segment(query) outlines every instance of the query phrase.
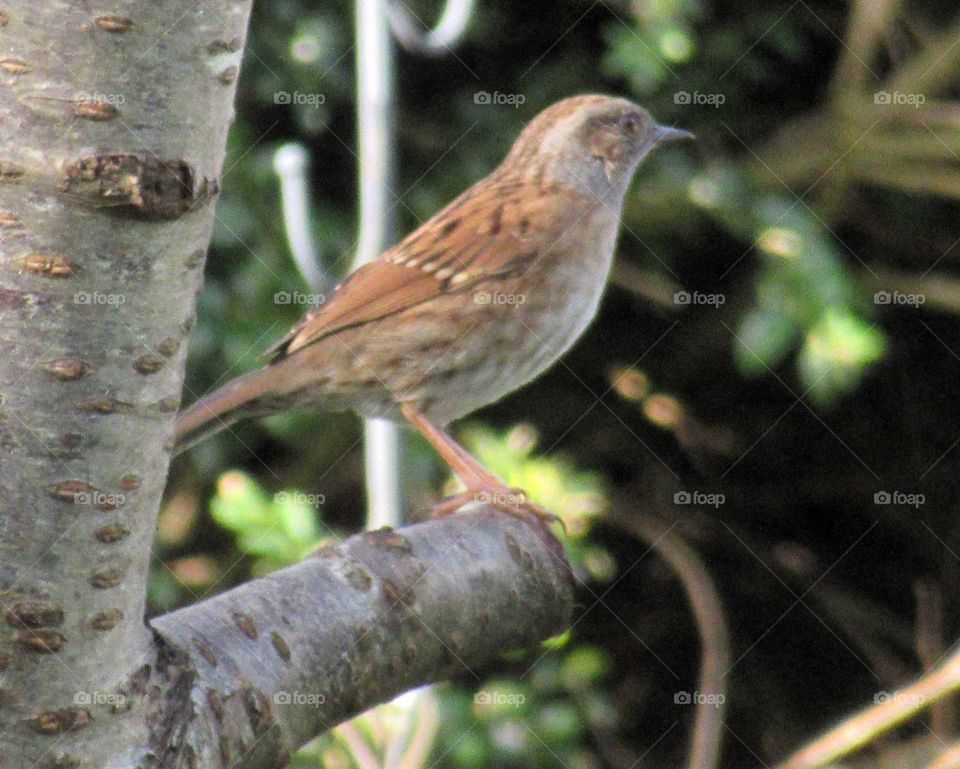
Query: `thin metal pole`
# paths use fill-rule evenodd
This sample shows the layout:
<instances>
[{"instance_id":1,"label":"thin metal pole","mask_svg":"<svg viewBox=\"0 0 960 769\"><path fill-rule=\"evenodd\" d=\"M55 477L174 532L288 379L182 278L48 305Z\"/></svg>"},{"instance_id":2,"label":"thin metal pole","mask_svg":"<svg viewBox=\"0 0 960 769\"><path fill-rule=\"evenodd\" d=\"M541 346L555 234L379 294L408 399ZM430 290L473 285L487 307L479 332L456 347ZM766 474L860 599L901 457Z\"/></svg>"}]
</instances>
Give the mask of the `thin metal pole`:
<instances>
[{"instance_id":1,"label":"thin metal pole","mask_svg":"<svg viewBox=\"0 0 960 769\"><path fill-rule=\"evenodd\" d=\"M358 130L360 232L354 267L377 258L393 241L395 224L390 201L395 178L394 109L392 94L394 49L384 0L357 0L356 9L357 116ZM368 529L399 525L401 514L400 479L400 437L398 427L389 421L372 419L365 422L364 429Z\"/></svg>"},{"instance_id":2,"label":"thin metal pole","mask_svg":"<svg viewBox=\"0 0 960 769\"><path fill-rule=\"evenodd\" d=\"M309 154L300 143L292 142L281 146L274 154L273 167L280 180L282 210L285 232L292 257L307 285L311 290L326 291L330 289L315 248L310 227L310 205L307 173L309 165Z\"/></svg>"},{"instance_id":3,"label":"thin metal pole","mask_svg":"<svg viewBox=\"0 0 960 769\"><path fill-rule=\"evenodd\" d=\"M388 17L393 33L404 48L410 51L428 56L438 56L447 53L463 39L474 9L475 0L447 0L435 26L426 32L422 32L419 26L422 22L420 18L414 19L402 1L387 3Z\"/></svg>"}]
</instances>

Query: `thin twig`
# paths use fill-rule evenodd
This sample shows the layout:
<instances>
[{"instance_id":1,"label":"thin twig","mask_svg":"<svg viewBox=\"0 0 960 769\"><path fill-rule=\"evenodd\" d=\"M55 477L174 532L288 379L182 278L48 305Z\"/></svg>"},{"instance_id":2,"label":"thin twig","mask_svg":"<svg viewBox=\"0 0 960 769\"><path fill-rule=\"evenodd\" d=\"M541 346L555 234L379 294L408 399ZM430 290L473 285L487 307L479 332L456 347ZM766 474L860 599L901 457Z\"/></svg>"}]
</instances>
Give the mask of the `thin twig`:
<instances>
[{"instance_id":1,"label":"thin twig","mask_svg":"<svg viewBox=\"0 0 960 769\"><path fill-rule=\"evenodd\" d=\"M866 709L842 722L776 766L775 769L814 769L825 766L868 744L900 724L912 718L936 702L960 690L960 648L939 667L907 686L884 696L883 701Z\"/></svg>"},{"instance_id":2,"label":"thin twig","mask_svg":"<svg viewBox=\"0 0 960 769\"><path fill-rule=\"evenodd\" d=\"M960 769L960 742L955 742L925 767L925 769Z\"/></svg>"},{"instance_id":3,"label":"thin twig","mask_svg":"<svg viewBox=\"0 0 960 769\"><path fill-rule=\"evenodd\" d=\"M922 277L912 274L888 269L874 268L875 276L864 270L859 277L870 292L886 291L890 296L890 306L897 304L893 293L915 297L912 302L922 301L923 307L953 313L960 313L960 281L947 276L937 275ZM900 304L899 309L914 310L915 304Z\"/></svg>"},{"instance_id":4,"label":"thin twig","mask_svg":"<svg viewBox=\"0 0 960 769\"><path fill-rule=\"evenodd\" d=\"M618 260L614 265L611 277L612 282L619 287L671 311L675 312L685 309L689 306L676 302L673 296L683 288L665 275L641 268L624 260Z\"/></svg>"},{"instance_id":5,"label":"thin twig","mask_svg":"<svg viewBox=\"0 0 960 769\"><path fill-rule=\"evenodd\" d=\"M884 34L890 27L899 9L899 0L857 0L852 4L840 58L836 66L831 84L831 89L835 96L857 90L870 80L871 72L868 66L876 55Z\"/></svg>"},{"instance_id":6,"label":"thin twig","mask_svg":"<svg viewBox=\"0 0 960 769\"><path fill-rule=\"evenodd\" d=\"M957 69L960 64L960 19L935 39L901 68L891 80L887 90L908 93L921 93L930 96L944 91L954 83Z\"/></svg>"},{"instance_id":7,"label":"thin twig","mask_svg":"<svg viewBox=\"0 0 960 769\"><path fill-rule=\"evenodd\" d=\"M943 641L944 637L944 614L943 595L939 585L931 580L917 580L914 584L914 594L916 601L915 642L917 655L925 671L934 668L945 652ZM949 738L954 732L953 701L944 700L933 705L931 709L931 728L934 734L944 740Z\"/></svg>"},{"instance_id":8,"label":"thin twig","mask_svg":"<svg viewBox=\"0 0 960 769\"><path fill-rule=\"evenodd\" d=\"M612 512L608 517L615 523L650 544L670 567L682 583L692 610L701 640L701 670L697 691L717 695L709 700L697 702L688 769L714 769L718 764L722 746L723 726L726 698L724 675L731 665L730 636L720 596L711 577L698 556L682 539L662 522L651 518L635 518L624 512Z\"/></svg>"}]
</instances>

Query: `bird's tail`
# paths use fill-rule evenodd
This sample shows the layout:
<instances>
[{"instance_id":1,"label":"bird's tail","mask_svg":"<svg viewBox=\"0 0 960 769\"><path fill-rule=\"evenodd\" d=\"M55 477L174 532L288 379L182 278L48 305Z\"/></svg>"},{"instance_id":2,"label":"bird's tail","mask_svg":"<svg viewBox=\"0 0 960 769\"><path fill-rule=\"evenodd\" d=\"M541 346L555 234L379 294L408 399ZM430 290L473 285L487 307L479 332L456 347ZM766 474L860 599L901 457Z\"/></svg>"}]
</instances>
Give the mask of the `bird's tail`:
<instances>
[{"instance_id":1,"label":"bird's tail","mask_svg":"<svg viewBox=\"0 0 960 769\"><path fill-rule=\"evenodd\" d=\"M181 452L196 443L226 428L245 417L269 413L262 402L263 396L269 392L275 382L276 372L266 367L237 378L202 398L177 416L174 435L175 441L174 454Z\"/></svg>"}]
</instances>

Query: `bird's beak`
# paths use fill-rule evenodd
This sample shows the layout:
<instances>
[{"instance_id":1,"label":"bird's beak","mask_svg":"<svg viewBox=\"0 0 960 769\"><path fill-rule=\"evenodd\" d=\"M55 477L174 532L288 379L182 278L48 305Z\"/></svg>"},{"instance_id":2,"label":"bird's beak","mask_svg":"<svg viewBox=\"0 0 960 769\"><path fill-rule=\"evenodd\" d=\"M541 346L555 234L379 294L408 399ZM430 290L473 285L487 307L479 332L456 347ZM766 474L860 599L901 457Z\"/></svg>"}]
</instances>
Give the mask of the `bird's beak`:
<instances>
[{"instance_id":1,"label":"bird's beak","mask_svg":"<svg viewBox=\"0 0 960 769\"><path fill-rule=\"evenodd\" d=\"M694 139L695 135L683 129L662 125L656 125L655 142Z\"/></svg>"}]
</instances>

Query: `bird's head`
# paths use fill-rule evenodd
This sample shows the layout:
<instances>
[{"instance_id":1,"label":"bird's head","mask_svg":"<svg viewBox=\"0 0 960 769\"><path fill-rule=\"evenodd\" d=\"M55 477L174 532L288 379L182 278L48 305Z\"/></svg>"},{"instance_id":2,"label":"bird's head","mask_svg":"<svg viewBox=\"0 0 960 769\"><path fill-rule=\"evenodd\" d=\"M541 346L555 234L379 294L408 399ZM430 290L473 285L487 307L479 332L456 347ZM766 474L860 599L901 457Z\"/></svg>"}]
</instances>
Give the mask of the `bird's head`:
<instances>
[{"instance_id":1,"label":"bird's head","mask_svg":"<svg viewBox=\"0 0 960 769\"><path fill-rule=\"evenodd\" d=\"M686 131L658 124L646 110L626 99L599 95L587 95L568 98L554 104L537 115L521 133L501 167L501 171L559 182L585 194L591 194L619 204L640 162L659 143L693 136Z\"/></svg>"}]
</instances>

